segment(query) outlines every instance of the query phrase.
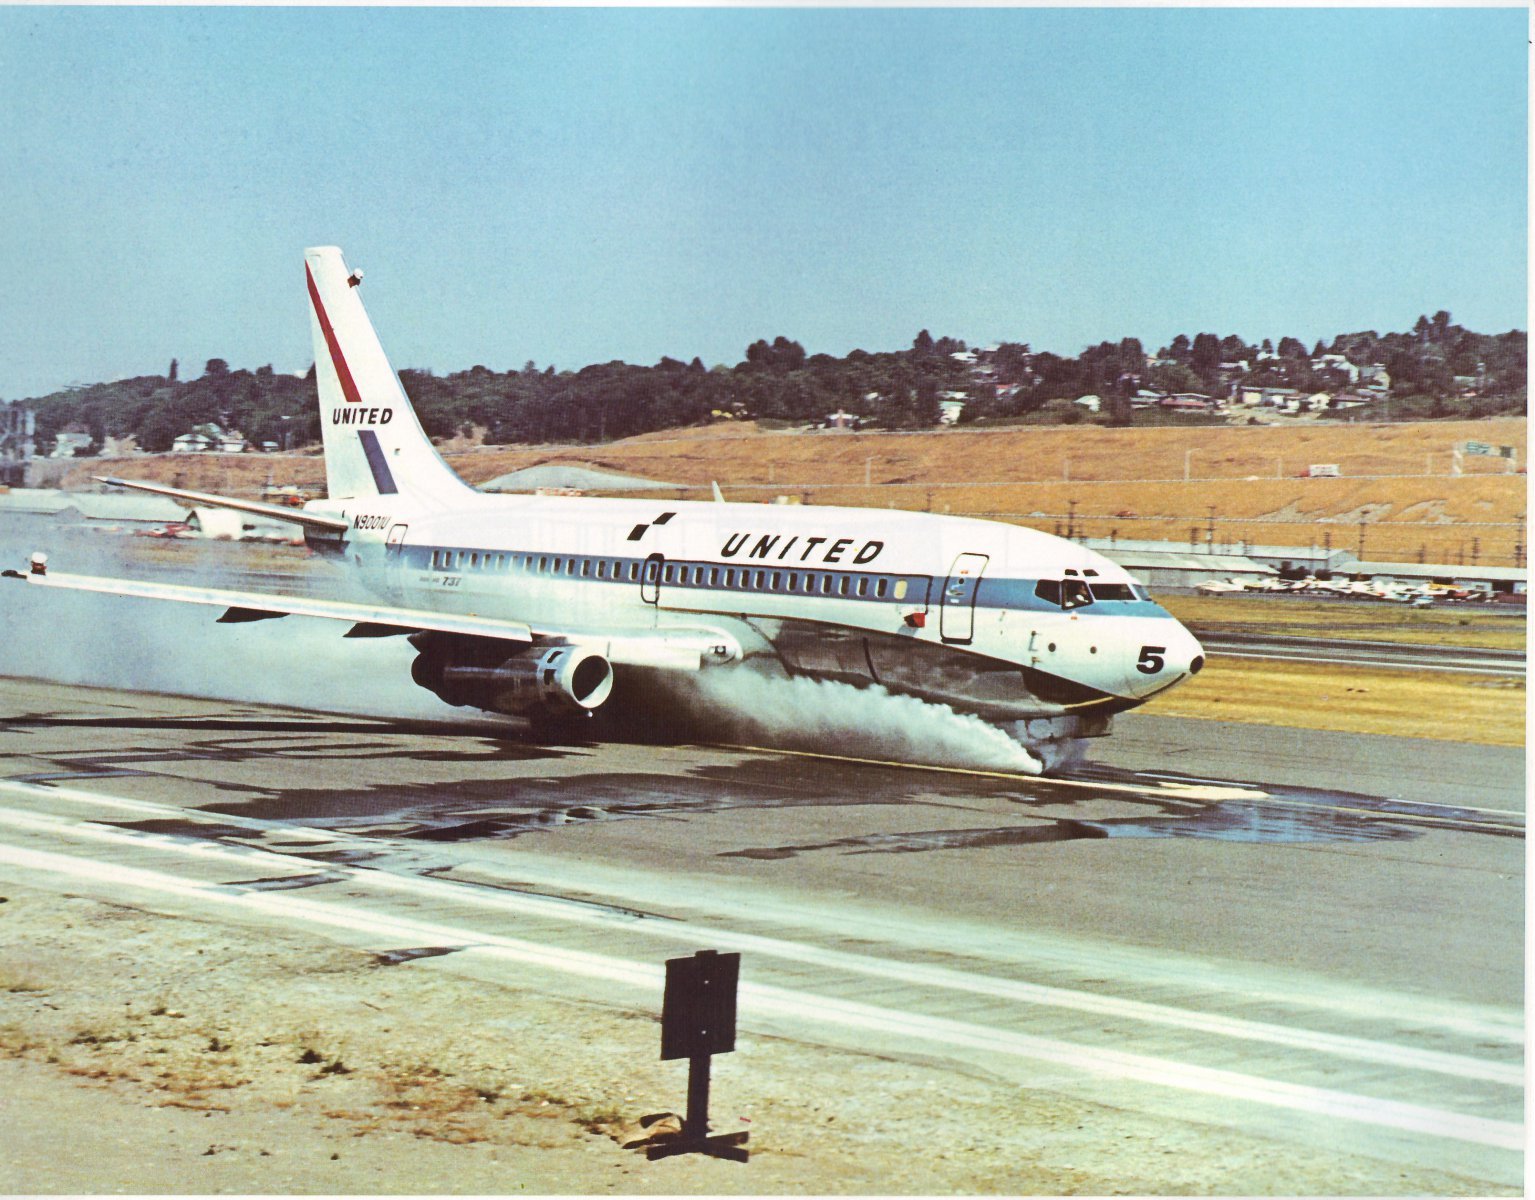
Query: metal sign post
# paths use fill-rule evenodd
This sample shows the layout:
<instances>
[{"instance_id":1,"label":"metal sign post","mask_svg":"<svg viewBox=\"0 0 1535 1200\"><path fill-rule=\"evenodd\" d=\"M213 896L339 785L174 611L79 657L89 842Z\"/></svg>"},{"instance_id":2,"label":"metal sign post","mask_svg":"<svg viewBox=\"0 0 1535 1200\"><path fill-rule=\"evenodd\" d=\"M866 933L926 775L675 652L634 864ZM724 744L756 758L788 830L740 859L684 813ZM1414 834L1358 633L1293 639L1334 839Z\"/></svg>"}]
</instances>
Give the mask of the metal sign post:
<instances>
[{"instance_id":1,"label":"metal sign post","mask_svg":"<svg viewBox=\"0 0 1535 1200\"><path fill-rule=\"evenodd\" d=\"M750 1137L746 1132L709 1136L708 1115L711 1055L735 1050L736 1003L740 958L738 953L721 954L708 949L688 958L667 960L662 1020L662 1061L683 1058L690 1060L687 1112L680 1139L647 1147L647 1157L652 1160L683 1153L703 1153L740 1162L748 1161L748 1152L740 1148Z\"/></svg>"}]
</instances>

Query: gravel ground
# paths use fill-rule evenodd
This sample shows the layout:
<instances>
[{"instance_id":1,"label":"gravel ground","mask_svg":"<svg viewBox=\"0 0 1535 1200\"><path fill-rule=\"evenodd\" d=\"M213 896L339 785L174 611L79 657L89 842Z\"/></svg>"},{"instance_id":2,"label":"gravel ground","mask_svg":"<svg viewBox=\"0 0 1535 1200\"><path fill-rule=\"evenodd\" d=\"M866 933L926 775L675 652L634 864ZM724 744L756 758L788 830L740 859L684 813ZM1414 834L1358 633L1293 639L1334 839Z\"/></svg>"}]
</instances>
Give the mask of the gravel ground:
<instances>
[{"instance_id":1,"label":"gravel ground","mask_svg":"<svg viewBox=\"0 0 1535 1200\"><path fill-rule=\"evenodd\" d=\"M618 1144L622 1129L646 1114L684 1107L686 1066L659 1062L656 1017L460 980L429 958L388 967L367 954L255 927L188 919L6 884L0 908L0 1188L5 1193L918 1194L1486 1194L1485 1185L1435 1172L1392 1169L1372 1160L1318 1157L1291 1145L1122 1111L956 1074L944 1066L837 1053L788 1041L742 1036L736 1053L715 1059L713 1117L716 1131L750 1130L752 1159L745 1165L691 1155L652 1162Z\"/></svg>"}]
</instances>

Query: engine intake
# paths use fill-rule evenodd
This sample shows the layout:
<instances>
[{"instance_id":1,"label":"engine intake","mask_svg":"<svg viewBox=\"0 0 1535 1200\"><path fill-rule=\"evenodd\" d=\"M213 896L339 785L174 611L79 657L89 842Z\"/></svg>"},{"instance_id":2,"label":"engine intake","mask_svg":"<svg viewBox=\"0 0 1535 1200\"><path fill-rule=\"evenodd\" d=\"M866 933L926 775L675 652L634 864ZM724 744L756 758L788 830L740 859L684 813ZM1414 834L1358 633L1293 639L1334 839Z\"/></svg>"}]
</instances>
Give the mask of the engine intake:
<instances>
[{"instance_id":1,"label":"engine intake","mask_svg":"<svg viewBox=\"0 0 1535 1200\"><path fill-rule=\"evenodd\" d=\"M613 689L613 670L605 656L573 645L530 650L499 659L482 652L461 657L424 649L413 664L412 675L417 684L432 691L447 703L520 716L590 713L606 703Z\"/></svg>"}]
</instances>

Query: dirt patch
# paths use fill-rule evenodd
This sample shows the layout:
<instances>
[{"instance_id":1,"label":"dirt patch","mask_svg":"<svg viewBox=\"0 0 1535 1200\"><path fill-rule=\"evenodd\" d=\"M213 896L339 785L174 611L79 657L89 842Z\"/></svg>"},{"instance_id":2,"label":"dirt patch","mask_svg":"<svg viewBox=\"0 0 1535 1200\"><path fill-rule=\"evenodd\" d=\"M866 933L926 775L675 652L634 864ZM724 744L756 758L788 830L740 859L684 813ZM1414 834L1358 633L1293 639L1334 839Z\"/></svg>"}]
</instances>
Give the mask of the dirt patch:
<instances>
[{"instance_id":1,"label":"dirt patch","mask_svg":"<svg viewBox=\"0 0 1535 1200\"><path fill-rule=\"evenodd\" d=\"M0 1173L5 1192L763 1194L1484 1193L1485 1184L1348 1157L1308 1155L1291 1146L1220 1130L1145 1117L917 1064L832 1052L780 1040L742 1037L736 1053L716 1060L713 1114L716 1130L750 1130L752 1161L742 1166L689 1155L650 1163L615 1140L628 1122L684 1103L685 1068L658 1060L655 1016L577 1003L455 977L427 959L384 968L370 955L286 936L8 886L0 910L0 1091L8 1132Z\"/></svg>"}]
</instances>

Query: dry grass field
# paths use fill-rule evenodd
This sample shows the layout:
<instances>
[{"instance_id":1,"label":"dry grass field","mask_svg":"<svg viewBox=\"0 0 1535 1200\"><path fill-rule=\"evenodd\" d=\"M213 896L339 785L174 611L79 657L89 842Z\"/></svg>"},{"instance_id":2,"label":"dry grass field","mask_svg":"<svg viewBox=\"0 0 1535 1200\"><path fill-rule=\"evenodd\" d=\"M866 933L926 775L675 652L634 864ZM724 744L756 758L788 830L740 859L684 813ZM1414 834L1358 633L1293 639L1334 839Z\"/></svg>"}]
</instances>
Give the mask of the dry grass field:
<instances>
[{"instance_id":1,"label":"dry grass field","mask_svg":"<svg viewBox=\"0 0 1535 1200\"><path fill-rule=\"evenodd\" d=\"M1305 638L1330 638L1522 651L1526 645L1526 624L1523 611L1449 604L1421 610L1403 605L1367 601L1309 600L1287 596L1269 597L1182 595L1159 595L1158 600L1183 623L1196 630L1217 633L1258 633Z\"/></svg>"},{"instance_id":2,"label":"dry grass field","mask_svg":"<svg viewBox=\"0 0 1535 1200\"><path fill-rule=\"evenodd\" d=\"M1525 743L1525 682L1518 678L1443 674L1270 660L1235 659L1213 655L1200 675L1150 702L1142 711L1154 715L1261 724L1519 747Z\"/></svg>"},{"instance_id":3,"label":"dry grass field","mask_svg":"<svg viewBox=\"0 0 1535 1200\"><path fill-rule=\"evenodd\" d=\"M1454 446L1469 440L1515 447L1520 465L1527 461L1526 421L1512 419L1385 425L1300 424L1287 426L1115 429L1087 425L925 433L767 432L736 423L661 433L595 446L444 447L451 465L472 484L543 462L582 464L679 484L675 498L707 498L713 480L734 500L768 500L781 495L806 503L875 506L985 516L1055 532L1196 542L1202 547L1213 523L1217 545L1239 549L1245 543L1348 548L1376 561L1417 560L1512 565L1525 553L1526 478L1502 458L1466 457L1453 475ZM254 495L265 481L323 486L320 458L309 456L169 456L88 462L71 470L66 486L85 485L92 473L119 472L214 491ZM1337 464L1340 478L1300 478L1311 463Z\"/></svg>"}]
</instances>

